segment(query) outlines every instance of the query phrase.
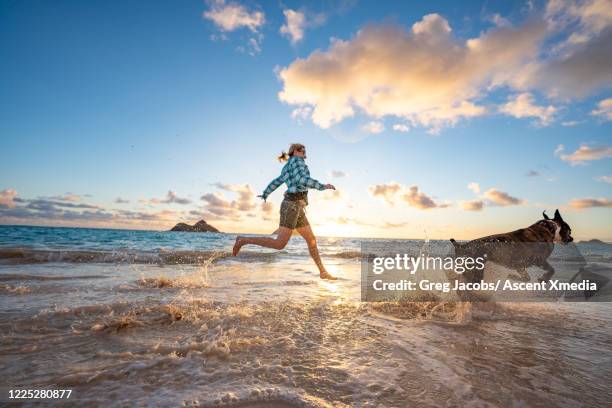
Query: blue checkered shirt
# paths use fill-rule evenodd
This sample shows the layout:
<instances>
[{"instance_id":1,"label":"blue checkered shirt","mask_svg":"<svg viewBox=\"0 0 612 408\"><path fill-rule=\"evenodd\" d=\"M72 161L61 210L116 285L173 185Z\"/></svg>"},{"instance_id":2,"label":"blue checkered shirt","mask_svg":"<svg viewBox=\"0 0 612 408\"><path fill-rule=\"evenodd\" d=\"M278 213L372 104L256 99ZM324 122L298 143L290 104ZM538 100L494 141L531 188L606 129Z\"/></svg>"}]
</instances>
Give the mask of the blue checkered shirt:
<instances>
[{"instance_id":1,"label":"blue checkered shirt","mask_svg":"<svg viewBox=\"0 0 612 408\"><path fill-rule=\"evenodd\" d=\"M318 181L310 177L310 173L303 157L292 156L284 166L281 172L281 175L268 184L262 195L264 200L275 190L284 183L288 185L287 191L289 193L304 192L311 188L321 190L325 190L325 185Z\"/></svg>"}]
</instances>

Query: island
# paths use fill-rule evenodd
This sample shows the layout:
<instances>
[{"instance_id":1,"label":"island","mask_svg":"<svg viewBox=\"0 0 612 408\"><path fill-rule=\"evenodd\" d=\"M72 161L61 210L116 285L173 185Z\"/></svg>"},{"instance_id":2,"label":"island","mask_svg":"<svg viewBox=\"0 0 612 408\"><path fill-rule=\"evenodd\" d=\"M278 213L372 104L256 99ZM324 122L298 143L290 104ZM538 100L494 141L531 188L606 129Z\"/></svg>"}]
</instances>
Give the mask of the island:
<instances>
[{"instance_id":1,"label":"island","mask_svg":"<svg viewBox=\"0 0 612 408\"><path fill-rule=\"evenodd\" d=\"M174 226L170 231L186 232L220 232L218 229L204 221L205 220L201 220L192 225L184 223L179 223Z\"/></svg>"},{"instance_id":2,"label":"island","mask_svg":"<svg viewBox=\"0 0 612 408\"><path fill-rule=\"evenodd\" d=\"M590 240L581 241L578 243L583 244L593 244L606 245L609 243L600 240L598 239L592 239Z\"/></svg>"}]
</instances>

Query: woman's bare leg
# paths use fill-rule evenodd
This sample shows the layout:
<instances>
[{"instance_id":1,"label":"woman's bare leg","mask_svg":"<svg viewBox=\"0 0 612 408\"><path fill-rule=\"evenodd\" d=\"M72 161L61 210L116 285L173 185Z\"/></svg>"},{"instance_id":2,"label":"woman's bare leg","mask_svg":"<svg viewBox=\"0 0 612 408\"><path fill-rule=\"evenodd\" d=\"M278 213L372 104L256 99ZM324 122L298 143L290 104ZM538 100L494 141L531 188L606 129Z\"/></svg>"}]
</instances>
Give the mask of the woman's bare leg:
<instances>
[{"instance_id":1,"label":"woman's bare leg","mask_svg":"<svg viewBox=\"0 0 612 408\"><path fill-rule=\"evenodd\" d=\"M264 237L246 237L238 236L236 239L235 244L233 248L233 255L236 256L240 250L242 246L251 244L279 250L284 248L288 242L292 234L292 229L284 227L279 227L276 238Z\"/></svg>"},{"instance_id":2,"label":"woman's bare leg","mask_svg":"<svg viewBox=\"0 0 612 408\"><path fill-rule=\"evenodd\" d=\"M328 279L333 280L337 279L337 278L328 273L325 268L321 260L318 249L316 239L310 225L304 226L306 227L297 228L298 233L304 238L308 246L309 251L311 256L318 268L320 272L320 277L323 279Z\"/></svg>"}]
</instances>

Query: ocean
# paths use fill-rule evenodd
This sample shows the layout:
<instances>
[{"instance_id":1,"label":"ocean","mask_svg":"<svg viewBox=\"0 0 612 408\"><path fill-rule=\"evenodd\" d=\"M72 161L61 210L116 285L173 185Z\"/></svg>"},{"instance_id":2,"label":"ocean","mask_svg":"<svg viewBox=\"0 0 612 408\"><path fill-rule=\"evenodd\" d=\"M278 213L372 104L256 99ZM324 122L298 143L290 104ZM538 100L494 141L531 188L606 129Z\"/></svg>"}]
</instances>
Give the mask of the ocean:
<instances>
[{"instance_id":1,"label":"ocean","mask_svg":"<svg viewBox=\"0 0 612 408\"><path fill-rule=\"evenodd\" d=\"M475 303L435 301L370 303L361 301L361 249L365 242L388 247L399 244L417 251L444 252L450 244L446 241L388 240L318 237L322 259L337 281L322 281L302 239L295 236L281 252L246 245L237 258L229 256L236 235L226 234L12 226L0 227L0 387L27 389L57 388L73 390L69 400L48 400L45 405L106 406L374 407L515 406L608 406L612 397L612 302ZM612 244L577 244L588 262L611 267ZM23 406L35 406L36 402L22 401Z\"/></svg>"}]
</instances>

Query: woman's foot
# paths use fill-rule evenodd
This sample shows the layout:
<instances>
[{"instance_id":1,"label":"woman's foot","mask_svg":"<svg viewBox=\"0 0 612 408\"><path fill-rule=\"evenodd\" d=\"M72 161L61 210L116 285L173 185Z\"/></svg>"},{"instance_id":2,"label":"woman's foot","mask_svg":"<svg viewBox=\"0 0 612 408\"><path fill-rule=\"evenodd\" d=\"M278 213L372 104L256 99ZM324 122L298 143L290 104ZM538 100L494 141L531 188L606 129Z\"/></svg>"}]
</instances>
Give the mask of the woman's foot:
<instances>
[{"instance_id":1,"label":"woman's foot","mask_svg":"<svg viewBox=\"0 0 612 408\"><path fill-rule=\"evenodd\" d=\"M233 256L236 256L239 252L243 244L242 242L242 238L241 236L237 236L235 243L233 247L233 251L232 252Z\"/></svg>"},{"instance_id":2,"label":"woman's foot","mask_svg":"<svg viewBox=\"0 0 612 408\"><path fill-rule=\"evenodd\" d=\"M320 271L320 277L321 279L332 280L337 280L338 278L330 274L326 271L322 271L321 273Z\"/></svg>"}]
</instances>

